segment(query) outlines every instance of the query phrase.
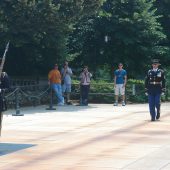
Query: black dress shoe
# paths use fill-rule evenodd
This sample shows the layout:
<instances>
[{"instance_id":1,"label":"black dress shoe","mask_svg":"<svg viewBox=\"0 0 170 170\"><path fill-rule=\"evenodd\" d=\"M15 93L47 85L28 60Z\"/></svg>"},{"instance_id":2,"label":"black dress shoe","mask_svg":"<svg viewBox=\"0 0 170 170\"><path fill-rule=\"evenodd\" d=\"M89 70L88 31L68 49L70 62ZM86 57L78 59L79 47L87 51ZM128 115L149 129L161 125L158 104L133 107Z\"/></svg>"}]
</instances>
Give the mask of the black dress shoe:
<instances>
[{"instance_id":1,"label":"black dress shoe","mask_svg":"<svg viewBox=\"0 0 170 170\"><path fill-rule=\"evenodd\" d=\"M160 113L158 112L156 117L157 121L160 117Z\"/></svg>"},{"instance_id":2,"label":"black dress shoe","mask_svg":"<svg viewBox=\"0 0 170 170\"><path fill-rule=\"evenodd\" d=\"M153 119L152 117L151 121L155 121L154 117Z\"/></svg>"}]
</instances>

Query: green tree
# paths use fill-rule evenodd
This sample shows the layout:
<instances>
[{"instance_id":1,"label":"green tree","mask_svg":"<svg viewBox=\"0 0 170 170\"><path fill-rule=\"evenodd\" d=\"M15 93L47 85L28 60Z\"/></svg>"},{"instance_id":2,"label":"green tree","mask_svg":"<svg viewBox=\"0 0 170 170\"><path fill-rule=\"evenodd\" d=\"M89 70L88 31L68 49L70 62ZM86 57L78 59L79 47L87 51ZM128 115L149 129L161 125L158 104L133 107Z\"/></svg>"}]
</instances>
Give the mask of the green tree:
<instances>
[{"instance_id":1,"label":"green tree","mask_svg":"<svg viewBox=\"0 0 170 170\"><path fill-rule=\"evenodd\" d=\"M71 39L71 52L76 53L78 61L82 61L90 65L92 69L96 69L95 65L101 65L105 64L112 65L121 62L125 63L129 73L134 76L138 73L142 73L146 65L150 63L150 59L156 55L163 55L166 51L165 47L160 44L165 40L166 36L162 32L162 28L158 20L159 16L156 14L156 10L153 5L153 1L141 0L107 0L103 5L99 14L98 17L88 18L88 20L82 20L77 27ZM106 34L109 38L109 41L105 43L104 38Z\"/></svg>"},{"instance_id":2,"label":"green tree","mask_svg":"<svg viewBox=\"0 0 170 170\"><path fill-rule=\"evenodd\" d=\"M55 62L61 63L67 56L67 44L68 36L72 31L76 22L85 15L91 15L95 13L101 4L101 0L95 0L92 2L85 0L43 0L5 0L0 2L0 31L1 45L0 47L2 52L5 43L10 39L10 45L9 56L7 59L7 63L6 67L7 71L11 74L15 74L19 75L24 74L41 74L46 73Z\"/></svg>"},{"instance_id":3,"label":"green tree","mask_svg":"<svg viewBox=\"0 0 170 170\"><path fill-rule=\"evenodd\" d=\"M163 32L164 32L166 36L167 34L167 38L163 45L167 46L168 47L169 47L168 49L167 47L167 54L162 62L165 65L169 66L170 62L170 31L169 27L170 29L170 1L168 0L163 0L159 1L155 1L155 4L154 2L156 9L157 7L157 13L163 17L159 18L159 22L160 21L163 28Z\"/></svg>"}]
</instances>

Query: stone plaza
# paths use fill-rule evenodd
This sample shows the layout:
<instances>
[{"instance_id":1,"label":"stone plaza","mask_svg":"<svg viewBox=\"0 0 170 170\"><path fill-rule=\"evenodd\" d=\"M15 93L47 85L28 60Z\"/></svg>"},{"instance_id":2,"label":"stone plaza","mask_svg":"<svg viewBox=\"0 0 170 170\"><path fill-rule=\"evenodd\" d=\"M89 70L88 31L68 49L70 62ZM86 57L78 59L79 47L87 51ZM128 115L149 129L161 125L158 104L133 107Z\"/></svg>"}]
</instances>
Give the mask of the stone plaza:
<instances>
[{"instance_id":1,"label":"stone plaza","mask_svg":"<svg viewBox=\"0 0 170 170\"><path fill-rule=\"evenodd\" d=\"M170 170L170 103L162 103L161 119L159 121L151 122L148 110L148 104L130 104L124 107L120 106L116 107L110 104L91 104L88 106L56 106L56 110L46 110L47 106L42 106L21 108L21 112L25 116L12 116L15 112L15 110L9 110L4 114L3 121L2 135L0 139L0 170Z\"/></svg>"}]
</instances>

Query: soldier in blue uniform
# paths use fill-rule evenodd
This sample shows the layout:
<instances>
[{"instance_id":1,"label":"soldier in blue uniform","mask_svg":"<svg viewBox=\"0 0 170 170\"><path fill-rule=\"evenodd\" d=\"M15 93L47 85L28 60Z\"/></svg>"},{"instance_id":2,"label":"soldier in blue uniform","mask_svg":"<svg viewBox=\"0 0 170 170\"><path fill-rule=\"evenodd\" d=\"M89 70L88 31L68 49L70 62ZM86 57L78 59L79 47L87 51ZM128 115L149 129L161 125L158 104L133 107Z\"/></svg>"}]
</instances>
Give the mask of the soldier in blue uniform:
<instances>
[{"instance_id":1,"label":"soldier in blue uniform","mask_svg":"<svg viewBox=\"0 0 170 170\"><path fill-rule=\"evenodd\" d=\"M152 62L152 69L149 70L146 76L145 81L145 85L146 95L148 95L149 104L149 108L151 117L151 121L155 121L157 118L157 121L160 117L160 110L161 94L164 94L165 92L165 77L164 72L161 68L160 70L159 67L160 64L158 59L153 59Z\"/></svg>"}]
</instances>

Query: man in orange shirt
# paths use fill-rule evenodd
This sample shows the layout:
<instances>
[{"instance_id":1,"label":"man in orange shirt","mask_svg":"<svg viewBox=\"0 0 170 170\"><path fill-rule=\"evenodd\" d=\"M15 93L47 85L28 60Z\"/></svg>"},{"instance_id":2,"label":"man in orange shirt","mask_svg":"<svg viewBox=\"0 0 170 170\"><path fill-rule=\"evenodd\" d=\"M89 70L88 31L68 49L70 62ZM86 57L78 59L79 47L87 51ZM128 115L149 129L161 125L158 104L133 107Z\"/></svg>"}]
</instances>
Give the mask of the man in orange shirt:
<instances>
[{"instance_id":1,"label":"man in orange shirt","mask_svg":"<svg viewBox=\"0 0 170 170\"><path fill-rule=\"evenodd\" d=\"M59 65L55 64L54 69L49 72L48 77L49 83L55 92L58 99L58 105L62 106L63 104L64 106L64 97L62 95L61 80L61 75L59 69L58 71L58 66Z\"/></svg>"}]
</instances>

